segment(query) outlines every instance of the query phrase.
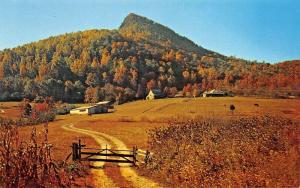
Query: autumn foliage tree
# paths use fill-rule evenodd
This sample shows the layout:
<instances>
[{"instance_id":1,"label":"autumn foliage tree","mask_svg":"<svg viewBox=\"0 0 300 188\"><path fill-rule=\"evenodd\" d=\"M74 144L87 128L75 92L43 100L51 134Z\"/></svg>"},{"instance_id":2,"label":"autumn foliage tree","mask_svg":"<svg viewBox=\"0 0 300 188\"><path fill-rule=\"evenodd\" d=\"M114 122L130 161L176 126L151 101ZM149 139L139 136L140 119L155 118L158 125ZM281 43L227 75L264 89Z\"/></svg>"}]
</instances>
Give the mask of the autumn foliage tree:
<instances>
[{"instance_id":1,"label":"autumn foliage tree","mask_svg":"<svg viewBox=\"0 0 300 188\"><path fill-rule=\"evenodd\" d=\"M200 92L211 89L218 89L230 91L238 95L261 95L269 97L286 97L290 95L299 96L300 66L300 61L295 61L272 64L244 60L234 57L227 57L200 47L184 37L178 35L171 30L146 18L131 14L124 20L119 30L91 30L66 34L31 43L11 49L0 50L0 100L21 100L24 96L33 99L38 95L45 97L53 96L55 100L63 100L69 102L84 102L86 90L91 87L103 88L109 84L116 90L121 86L124 91L127 87L137 93L137 98L142 98L153 87L163 90L174 87L179 91L188 89L193 96L193 86L198 85ZM109 98L116 100L117 94L105 92L103 98ZM194 94L199 93L197 88Z\"/></svg>"}]
</instances>

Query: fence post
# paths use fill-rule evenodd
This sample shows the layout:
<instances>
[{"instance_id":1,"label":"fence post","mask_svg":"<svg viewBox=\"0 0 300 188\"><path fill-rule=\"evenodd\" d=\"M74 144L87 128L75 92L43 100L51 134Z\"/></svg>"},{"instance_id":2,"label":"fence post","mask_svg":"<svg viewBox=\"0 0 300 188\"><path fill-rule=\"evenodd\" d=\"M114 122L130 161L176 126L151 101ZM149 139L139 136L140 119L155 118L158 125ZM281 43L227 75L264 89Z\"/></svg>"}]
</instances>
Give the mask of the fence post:
<instances>
[{"instance_id":1,"label":"fence post","mask_svg":"<svg viewBox=\"0 0 300 188\"><path fill-rule=\"evenodd\" d=\"M135 145L133 148L133 163L135 167L136 165L137 159L136 158L137 152L137 148Z\"/></svg>"},{"instance_id":2,"label":"fence post","mask_svg":"<svg viewBox=\"0 0 300 188\"><path fill-rule=\"evenodd\" d=\"M72 160L74 161L78 159L78 144L76 143L72 143Z\"/></svg>"},{"instance_id":3,"label":"fence post","mask_svg":"<svg viewBox=\"0 0 300 188\"><path fill-rule=\"evenodd\" d=\"M150 155L150 153L147 149L144 161L146 165L149 161Z\"/></svg>"},{"instance_id":4,"label":"fence post","mask_svg":"<svg viewBox=\"0 0 300 188\"><path fill-rule=\"evenodd\" d=\"M82 145L81 144L81 140L79 138L79 142L77 143L79 143L78 154L78 159L81 160L81 149Z\"/></svg>"}]
</instances>

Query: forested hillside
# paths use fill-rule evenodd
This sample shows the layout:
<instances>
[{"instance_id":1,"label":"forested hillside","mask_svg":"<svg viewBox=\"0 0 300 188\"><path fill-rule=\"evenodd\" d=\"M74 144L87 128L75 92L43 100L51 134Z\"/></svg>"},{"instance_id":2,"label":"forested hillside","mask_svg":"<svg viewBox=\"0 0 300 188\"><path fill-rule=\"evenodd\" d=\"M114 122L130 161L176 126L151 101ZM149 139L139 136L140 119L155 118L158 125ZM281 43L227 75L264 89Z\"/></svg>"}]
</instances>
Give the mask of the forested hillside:
<instances>
[{"instance_id":1,"label":"forested hillside","mask_svg":"<svg viewBox=\"0 0 300 188\"><path fill-rule=\"evenodd\" d=\"M57 100L72 102L95 102L101 100L115 100L120 103L139 98L144 98L148 90L152 88L159 88L169 96L173 96L177 91L182 90L186 93L198 94L203 91L216 88L230 91L239 95L261 95L273 97L292 95L300 95L300 61L285 62L273 65L266 63L251 62L233 57L227 57L200 47L184 37L180 36L170 29L143 17L130 13L125 19L118 30L90 30L62 35L35 42L14 48L0 51L0 100L18 100L24 97L34 99L37 95L44 96L52 96Z\"/></svg>"}]
</instances>

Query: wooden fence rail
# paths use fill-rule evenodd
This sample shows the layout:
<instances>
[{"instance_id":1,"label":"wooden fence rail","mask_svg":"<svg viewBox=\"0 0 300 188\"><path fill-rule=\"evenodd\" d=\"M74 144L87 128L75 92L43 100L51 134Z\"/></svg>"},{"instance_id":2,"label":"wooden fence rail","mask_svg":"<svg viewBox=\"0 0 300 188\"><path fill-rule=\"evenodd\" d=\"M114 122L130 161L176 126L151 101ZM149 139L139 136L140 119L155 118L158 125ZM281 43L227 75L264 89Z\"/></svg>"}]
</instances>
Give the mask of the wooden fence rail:
<instances>
[{"instance_id":1,"label":"wooden fence rail","mask_svg":"<svg viewBox=\"0 0 300 188\"><path fill-rule=\"evenodd\" d=\"M138 155L143 156L145 158L143 162L147 159L149 158L150 152L140 152L136 146L131 149L133 150L118 150L108 149L107 147L103 149L92 148L84 147L86 146L81 144L81 140L79 140L78 143L72 143L72 160L75 161L96 161L103 162L122 163L126 163L133 164L134 166L138 163L137 157Z\"/></svg>"}]
</instances>

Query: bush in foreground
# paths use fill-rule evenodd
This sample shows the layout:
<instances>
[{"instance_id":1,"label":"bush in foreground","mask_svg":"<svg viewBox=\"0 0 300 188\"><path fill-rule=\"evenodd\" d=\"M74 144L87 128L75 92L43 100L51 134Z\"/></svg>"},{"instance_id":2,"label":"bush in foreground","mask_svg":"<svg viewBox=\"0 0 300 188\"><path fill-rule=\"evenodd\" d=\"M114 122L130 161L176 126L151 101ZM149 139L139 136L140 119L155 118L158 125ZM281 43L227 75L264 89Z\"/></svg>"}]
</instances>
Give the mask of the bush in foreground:
<instances>
[{"instance_id":1,"label":"bush in foreground","mask_svg":"<svg viewBox=\"0 0 300 188\"><path fill-rule=\"evenodd\" d=\"M168 183L178 186L187 187L226 187L230 186L247 187L284 187L291 186L296 187L300 185L300 179L299 166L300 157L296 135L300 133L299 125L286 119L265 116L256 118L243 118L226 122L214 121L192 121L184 123L178 123L174 122L165 128L156 128L149 133L149 145L150 149L154 154L149 162L146 166L147 172L151 172L155 176L166 179Z\"/></svg>"},{"instance_id":2,"label":"bush in foreground","mask_svg":"<svg viewBox=\"0 0 300 188\"><path fill-rule=\"evenodd\" d=\"M13 123L3 120L0 123L0 187L70 187L72 184L73 177L79 175L83 172L84 168L79 165L70 165L63 161L53 161L51 155L50 150L51 146L48 142L48 131L47 126L45 126L43 138L39 138L35 128L33 128L29 141L20 141L18 133L18 128L10 124Z\"/></svg>"}]
</instances>

